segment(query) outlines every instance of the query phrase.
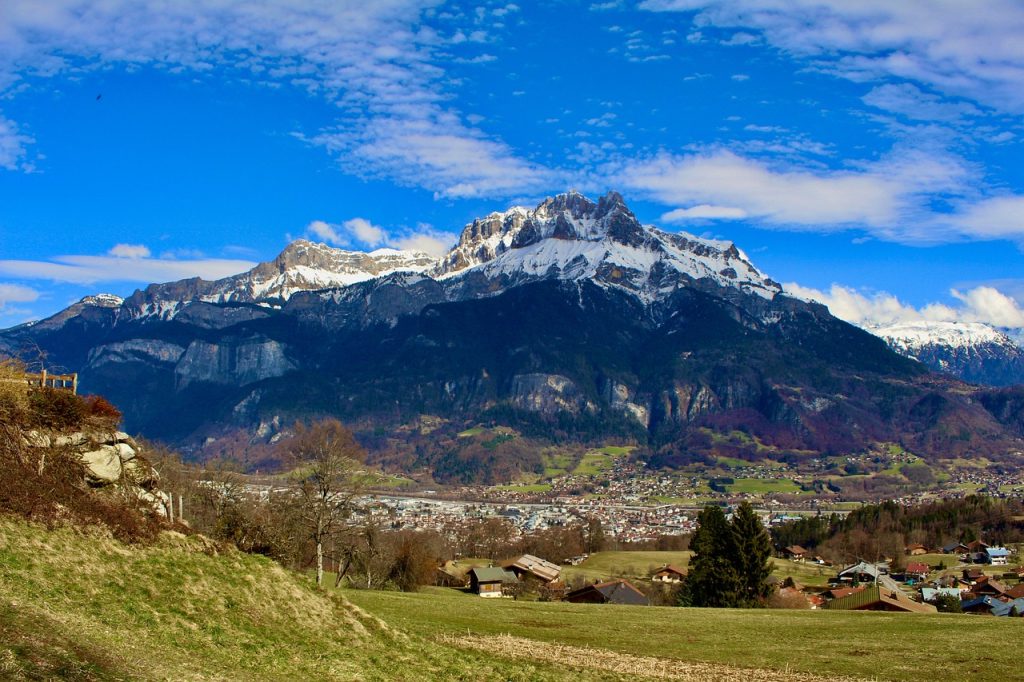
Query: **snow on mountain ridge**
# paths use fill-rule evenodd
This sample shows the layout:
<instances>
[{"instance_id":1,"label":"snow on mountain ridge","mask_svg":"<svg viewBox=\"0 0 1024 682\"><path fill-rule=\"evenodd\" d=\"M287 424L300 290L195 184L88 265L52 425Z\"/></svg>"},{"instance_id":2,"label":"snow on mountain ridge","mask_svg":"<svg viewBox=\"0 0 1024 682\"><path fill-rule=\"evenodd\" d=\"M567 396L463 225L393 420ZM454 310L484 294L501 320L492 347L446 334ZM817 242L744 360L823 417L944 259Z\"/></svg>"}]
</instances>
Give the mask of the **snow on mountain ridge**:
<instances>
[{"instance_id":1,"label":"snow on mountain ridge","mask_svg":"<svg viewBox=\"0 0 1024 682\"><path fill-rule=\"evenodd\" d=\"M720 286L732 287L770 299L782 290L780 286L759 272L733 243L704 239L684 233L670 233L640 224L617 192L609 192L595 203L575 191L544 200L534 209L516 207L475 220L464 228L458 245L427 274L439 279L453 279L471 272L481 273L490 279L502 278L511 282L549 277L571 280L589 278L603 285L624 288L648 302L679 286L686 280L708 280Z\"/></svg>"},{"instance_id":2,"label":"snow on mountain ridge","mask_svg":"<svg viewBox=\"0 0 1024 682\"><path fill-rule=\"evenodd\" d=\"M887 341L890 346L909 352L931 345L942 346L953 348L965 348L991 344L1016 348L1014 341L1005 334L984 323L957 322L909 321L883 325L865 325L866 329Z\"/></svg>"}]
</instances>

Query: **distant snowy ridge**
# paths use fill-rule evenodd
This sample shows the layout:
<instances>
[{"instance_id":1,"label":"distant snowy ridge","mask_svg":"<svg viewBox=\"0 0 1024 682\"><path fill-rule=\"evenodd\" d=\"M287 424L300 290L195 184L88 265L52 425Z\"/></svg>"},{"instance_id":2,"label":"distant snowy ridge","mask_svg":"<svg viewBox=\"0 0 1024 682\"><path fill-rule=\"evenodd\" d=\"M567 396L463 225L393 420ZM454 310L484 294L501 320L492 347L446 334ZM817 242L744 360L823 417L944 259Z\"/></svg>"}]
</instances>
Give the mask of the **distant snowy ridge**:
<instances>
[{"instance_id":1,"label":"distant snowy ridge","mask_svg":"<svg viewBox=\"0 0 1024 682\"><path fill-rule=\"evenodd\" d=\"M914 321L880 325L865 325L864 328L887 341L889 345L902 351L910 352L929 345L936 345L954 348L966 348L992 344L1010 347L1017 347L1016 343L1007 335L984 323Z\"/></svg>"},{"instance_id":2,"label":"distant snowy ridge","mask_svg":"<svg viewBox=\"0 0 1024 682\"><path fill-rule=\"evenodd\" d=\"M1024 351L1013 338L1001 331L982 323L913 321L882 325L864 326L867 330L882 338L896 352L919 361L934 370L950 374L968 381L992 385L1010 385L1024 383Z\"/></svg>"}]
</instances>

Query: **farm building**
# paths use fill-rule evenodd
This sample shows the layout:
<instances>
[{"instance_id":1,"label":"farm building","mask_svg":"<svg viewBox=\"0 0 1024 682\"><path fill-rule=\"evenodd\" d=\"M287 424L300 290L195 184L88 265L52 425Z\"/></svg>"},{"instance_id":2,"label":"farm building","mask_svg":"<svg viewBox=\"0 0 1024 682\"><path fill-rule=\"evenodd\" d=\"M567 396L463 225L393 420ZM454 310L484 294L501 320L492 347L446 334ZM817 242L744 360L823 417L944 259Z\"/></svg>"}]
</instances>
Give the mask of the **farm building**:
<instances>
[{"instance_id":1,"label":"farm building","mask_svg":"<svg viewBox=\"0 0 1024 682\"><path fill-rule=\"evenodd\" d=\"M666 583L680 583L685 578L686 572L682 569L671 564L667 564L656 572L652 577L652 581Z\"/></svg>"},{"instance_id":2,"label":"farm building","mask_svg":"<svg viewBox=\"0 0 1024 682\"><path fill-rule=\"evenodd\" d=\"M792 545L784 548L782 551L783 558L789 559L793 561L802 562L806 557L808 553L806 549L798 545Z\"/></svg>"},{"instance_id":3,"label":"farm building","mask_svg":"<svg viewBox=\"0 0 1024 682\"><path fill-rule=\"evenodd\" d=\"M1006 565L1010 554L1009 550L1003 547L990 547L985 550L986 554L987 562L993 565Z\"/></svg>"},{"instance_id":4,"label":"farm building","mask_svg":"<svg viewBox=\"0 0 1024 682\"><path fill-rule=\"evenodd\" d=\"M514 574L500 567L475 567L468 572L471 591L482 597L503 597L503 583L514 583L519 581Z\"/></svg>"},{"instance_id":5,"label":"farm building","mask_svg":"<svg viewBox=\"0 0 1024 682\"><path fill-rule=\"evenodd\" d=\"M558 565L532 555L525 554L513 560L503 564L503 568L512 572L520 579L534 579L542 583L550 583L558 580L562 569Z\"/></svg>"},{"instance_id":6,"label":"farm building","mask_svg":"<svg viewBox=\"0 0 1024 682\"><path fill-rule=\"evenodd\" d=\"M634 605L648 605L649 601L646 596L626 580L621 579L602 583L589 585L569 593L566 597L566 601L576 603L603 603Z\"/></svg>"},{"instance_id":7,"label":"farm building","mask_svg":"<svg viewBox=\"0 0 1024 682\"><path fill-rule=\"evenodd\" d=\"M825 604L824 608L836 610L859 610L926 613L935 613L936 609L933 605L918 603L899 590L894 590L876 585L872 585L864 589L832 601Z\"/></svg>"}]
</instances>

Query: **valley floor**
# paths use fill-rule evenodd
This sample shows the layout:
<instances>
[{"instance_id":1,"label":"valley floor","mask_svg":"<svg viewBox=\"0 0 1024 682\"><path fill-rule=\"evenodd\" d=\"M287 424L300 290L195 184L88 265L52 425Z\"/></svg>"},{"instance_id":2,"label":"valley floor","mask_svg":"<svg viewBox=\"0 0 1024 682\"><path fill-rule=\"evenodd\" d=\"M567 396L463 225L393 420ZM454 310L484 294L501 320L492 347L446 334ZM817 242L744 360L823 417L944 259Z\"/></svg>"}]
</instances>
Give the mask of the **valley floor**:
<instances>
[{"instance_id":1,"label":"valley floor","mask_svg":"<svg viewBox=\"0 0 1024 682\"><path fill-rule=\"evenodd\" d=\"M453 590L431 588L416 594L346 590L315 591L304 576L292 574L266 559L218 549L202 539L166 534L152 547L127 547L98 531L52 530L0 517L0 679L155 680L159 679L510 680L618 680L651 679L706 680L779 680L948 678L953 675L1001 681L1020 666L1013 642L1020 638L1020 620L945 615L929 616L828 612L712 610L603 606L487 600Z\"/></svg>"}]
</instances>

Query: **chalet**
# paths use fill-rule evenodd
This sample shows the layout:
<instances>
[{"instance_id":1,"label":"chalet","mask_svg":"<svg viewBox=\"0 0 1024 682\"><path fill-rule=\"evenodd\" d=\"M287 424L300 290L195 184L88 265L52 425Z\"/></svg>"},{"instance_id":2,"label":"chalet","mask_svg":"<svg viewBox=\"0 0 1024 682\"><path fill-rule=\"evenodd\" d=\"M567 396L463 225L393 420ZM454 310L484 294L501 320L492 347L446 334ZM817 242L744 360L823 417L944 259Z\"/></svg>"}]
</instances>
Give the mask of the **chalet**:
<instances>
[{"instance_id":1,"label":"chalet","mask_svg":"<svg viewBox=\"0 0 1024 682\"><path fill-rule=\"evenodd\" d=\"M783 558L789 559L793 561L802 562L808 554L807 550L797 545L792 545L784 548L782 551Z\"/></svg>"},{"instance_id":2,"label":"chalet","mask_svg":"<svg viewBox=\"0 0 1024 682\"><path fill-rule=\"evenodd\" d=\"M511 572L499 567L475 567L468 572L471 591L482 597L503 597L503 583L513 583L518 582L517 577Z\"/></svg>"},{"instance_id":3,"label":"chalet","mask_svg":"<svg viewBox=\"0 0 1024 682\"><path fill-rule=\"evenodd\" d=\"M974 553L981 553L988 549L989 545L979 539L966 544L967 552Z\"/></svg>"},{"instance_id":4,"label":"chalet","mask_svg":"<svg viewBox=\"0 0 1024 682\"><path fill-rule=\"evenodd\" d=\"M967 553L970 549L963 542L953 542L942 547L942 553L947 554L953 554L962 555Z\"/></svg>"},{"instance_id":5,"label":"chalet","mask_svg":"<svg viewBox=\"0 0 1024 682\"><path fill-rule=\"evenodd\" d=\"M556 581L559 579L561 569L558 565L540 558L533 555L526 554L503 564L503 568L514 573L518 579L534 579L544 584Z\"/></svg>"},{"instance_id":6,"label":"chalet","mask_svg":"<svg viewBox=\"0 0 1024 682\"><path fill-rule=\"evenodd\" d=\"M1007 593L1008 589L1003 583L985 576L977 579L971 588L970 593L976 596L992 596L997 598L1001 597Z\"/></svg>"},{"instance_id":7,"label":"chalet","mask_svg":"<svg viewBox=\"0 0 1024 682\"><path fill-rule=\"evenodd\" d=\"M631 605L648 605L649 601L646 596L626 580L619 579L612 581L590 585L571 592L565 597L566 601L576 603L593 603L606 604L604 603Z\"/></svg>"},{"instance_id":8,"label":"chalet","mask_svg":"<svg viewBox=\"0 0 1024 682\"><path fill-rule=\"evenodd\" d=\"M847 584L877 582L879 577L883 574L883 570L877 565L861 561L840 571L832 581L839 584Z\"/></svg>"},{"instance_id":9,"label":"chalet","mask_svg":"<svg viewBox=\"0 0 1024 682\"><path fill-rule=\"evenodd\" d=\"M930 569L925 563L917 562L909 562L904 573L906 580L917 582L922 582L926 580Z\"/></svg>"},{"instance_id":10,"label":"chalet","mask_svg":"<svg viewBox=\"0 0 1024 682\"><path fill-rule=\"evenodd\" d=\"M1010 554L1009 550L1003 547L990 547L985 550L987 562L992 565L1006 565Z\"/></svg>"},{"instance_id":11,"label":"chalet","mask_svg":"<svg viewBox=\"0 0 1024 682\"><path fill-rule=\"evenodd\" d=\"M988 615L1003 617L1012 616L1019 617L1024 615L1024 598L1019 598L1008 602L1004 602L990 596L981 596L974 599L962 602L961 607L964 613Z\"/></svg>"},{"instance_id":12,"label":"chalet","mask_svg":"<svg viewBox=\"0 0 1024 682\"><path fill-rule=\"evenodd\" d=\"M928 553L927 549L924 545L920 544L910 544L905 549L907 554L911 556L918 556L923 555Z\"/></svg>"},{"instance_id":13,"label":"chalet","mask_svg":"<svg viewBox=\"0 0 1024 682\"><path fill-rule=\"evenodd\" d=\"M1024 598L1024 581L1006 591L1004 596L1012 600L1020 598Z\"/></svg>"},{"instance_id":14,"label":"chalet","mask_svg":"<svg viewBox=\"0 0 1024 682\"><path fill-rule=\"evenodd\" d=\"M671 564L667 564L656 572L652 577L652 582L671 583L680 583L686 577L686 572L682 569Z\"/></svg>"},{"instance_id":15,"label":"chalet","mask_svg":"<svg viewBox=\"0 0 1024 682\"><path fill-rule=\"evenodd\" d=\"M987 577L981 569L973 568L968 568L962 570L962 577L964 581L973 585L977 580Z\"/></svg>"},{"instance_id":16,"label":"chalet","mask_svg":"<svg viewBox=\"0 0 1024 682\"><path fill-rule=\"evenodd\" d=\"M894 590L876 585L872 585L855 593L826 603L823 608L835 610L858 610L918 613L935 613L936 609L933 605L916 602L900 590Z\"/></svg>"}]
</instances>

